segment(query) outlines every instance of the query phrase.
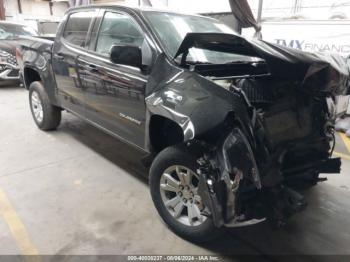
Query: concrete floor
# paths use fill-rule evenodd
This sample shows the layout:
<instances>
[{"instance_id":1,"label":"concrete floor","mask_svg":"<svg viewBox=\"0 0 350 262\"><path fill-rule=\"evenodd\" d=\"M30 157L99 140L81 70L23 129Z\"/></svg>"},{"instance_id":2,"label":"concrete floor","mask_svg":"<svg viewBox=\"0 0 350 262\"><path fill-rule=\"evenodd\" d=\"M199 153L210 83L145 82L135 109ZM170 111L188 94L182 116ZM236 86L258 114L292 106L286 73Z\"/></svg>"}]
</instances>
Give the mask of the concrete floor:
<instances>
[{"instance_id":1,"label":"concrete floor","mask_svg":"<svg viewBox=\"0 0 350 262\"><path fill-rule=\"evenodd\" d=\"M110 254L257 254L268 260L273 260L273 255L343 255L350 254L350 181L349 176L350 164L349 160L344 160L342 175L328 175L329 181L322 183L306 193L309 204L307 211L295 216L286 227L280 230L274 230L265 224L247 228L227 230L224 239L214 244L198 246L185 241L175 235L161 222L151 200L146 177L147 171L139 164L140 153L128 146L67 113L63 114L62 124L57 131L46 133L41 131L35 126L29 111L27 92L21 88L0 88L0 207L6 205L0 211L0 254L91 254L95 255ZM339 138L338 151L350 159L345 143Z\"/></svg>"}]
</instances>

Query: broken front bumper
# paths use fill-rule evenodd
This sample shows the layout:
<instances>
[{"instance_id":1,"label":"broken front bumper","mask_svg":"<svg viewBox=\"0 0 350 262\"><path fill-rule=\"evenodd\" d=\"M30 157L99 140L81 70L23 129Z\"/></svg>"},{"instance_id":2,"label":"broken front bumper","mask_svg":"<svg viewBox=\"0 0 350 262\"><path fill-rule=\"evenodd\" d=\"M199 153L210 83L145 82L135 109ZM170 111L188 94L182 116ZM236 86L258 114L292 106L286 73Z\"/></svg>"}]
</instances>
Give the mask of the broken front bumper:
<instances>
[{"instance_id":1,"label":"broken front bumper","mask_svg":"<svg viewBox=\"0 0 350 262\"><path fill-rule=\"evenodd\" d=\"M282 170L277 168L269 171L269 174L273 173L277 178L274 184L268 183L264 184L265 173L261 175L258 168L253 151L247 139L240 129L235 128L219 145L212 156L207 156L198 160L200 167L197 171L200 175L198 188L198 192L205 206L209 208L210 214L205 214L211 217L215 226L238 227L256 224L261 222L267 219L276 225L280 226L284 224L287 219L295 213L304 210L306 203L303 196L291 188L287 186L287 176L290 180L292 174L295 179L300 179L300 176L306 176L314 172L323 173L335 173L339 172L341 163L340 159L326 159L305 165L298 166L290 170Z\"/></svg>"},{"instance_id":2,"label":"broken front bumper","mask_svg":"<svg viewBox=\"0 0 350 262\"><path fill-rule=\"evenodd\" d=\"M264 221L265 217L255 217L249 218L244 214L238 211L237 204L240 200L238 199L242 188L245 190L261 190L261 184L259 172L255 160L254 155L248 141L240 129L236 128L221 142L212 160L206 159L199 160L200 167L198 171L201 175L198 187L198 192L202 199L204 204L209 208L215 226L219 227L224 226L231 227L251 225ZM241 187L241 183L248 185ZM214 168L212 163L209 163L215 161Z\"/></svg>"}]
</instances>

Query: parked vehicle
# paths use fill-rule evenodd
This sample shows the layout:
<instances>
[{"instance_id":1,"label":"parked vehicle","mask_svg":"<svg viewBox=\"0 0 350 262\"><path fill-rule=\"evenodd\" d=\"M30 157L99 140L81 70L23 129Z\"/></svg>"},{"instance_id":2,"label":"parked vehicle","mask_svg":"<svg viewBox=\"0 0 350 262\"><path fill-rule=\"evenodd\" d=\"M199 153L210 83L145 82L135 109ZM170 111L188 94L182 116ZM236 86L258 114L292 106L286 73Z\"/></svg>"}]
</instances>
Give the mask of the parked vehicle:
<instances>
[{"instance_id":1,"label":"parked vehicle","mask_svg":"<svg viewBox=\"0 0 350 262\"><path fill-rule=\"evenodd\" d=\"M19 44L19 38L22 36L37 36L37 32L32 28L25 25L10 22L6 22L2 21L0 24L0 85L18 85L20 82L19 67L16 58L16 49Z\"/></svg>"},{"instance_id":2,"label":"parked vehicle","mask_svg":"<svg viewBox=\"0 0 350 262\"><path fill-rule=\"evenodd\" d=\"M233 227L256 224L267 219L280 226L294 213L304 209L306 201L295 189L301 186L311 186L322 180L319 173L340 173L340 158L331 158L334 142L333 126L335 113L333 96L344 93L349 75L345 60L338 57L311 54L260 41L250 41L238 35L217 20L205 17L118 6L88 6L69 10L59 28L54 42L48 40L29 38L22 45L24 83L29 89L30 108L35 122L41 130L54 130L60 125L62 109L73 113L99 128L147 153L153 160L150 169L149 180L152 199L162 219L180 236L198 242L208 240L218 235L223 227Z\"/></svg>"}]
</instances>

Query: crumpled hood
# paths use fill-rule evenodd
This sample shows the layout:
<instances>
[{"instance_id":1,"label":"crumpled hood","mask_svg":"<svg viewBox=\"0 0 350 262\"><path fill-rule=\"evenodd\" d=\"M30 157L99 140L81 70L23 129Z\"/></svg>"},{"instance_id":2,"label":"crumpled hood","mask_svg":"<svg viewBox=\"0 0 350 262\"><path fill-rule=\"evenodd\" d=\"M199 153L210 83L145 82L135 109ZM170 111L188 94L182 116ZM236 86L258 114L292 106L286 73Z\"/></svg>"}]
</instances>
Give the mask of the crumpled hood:
<instances>
[{"instance_id":1,"label":"crumpled hood","mask_svg":"<svg viewBox=\"0 0 350 262\"><path fill-rule=\"evenodd\" d=\"M349 68L344 58L336 54L312 53L305 52L285 47L259 40L248 40L238 35L215 33L188 33L179 48L174 58L182 54L187 55L189 49L193 47L210 50L237 54L261 58L264 59L272 76L277 78L296 81L300 82L303 87L320 91L330 92L335 95L345 94L348 88L349 74Z\"/></svg>"}]
</instances>

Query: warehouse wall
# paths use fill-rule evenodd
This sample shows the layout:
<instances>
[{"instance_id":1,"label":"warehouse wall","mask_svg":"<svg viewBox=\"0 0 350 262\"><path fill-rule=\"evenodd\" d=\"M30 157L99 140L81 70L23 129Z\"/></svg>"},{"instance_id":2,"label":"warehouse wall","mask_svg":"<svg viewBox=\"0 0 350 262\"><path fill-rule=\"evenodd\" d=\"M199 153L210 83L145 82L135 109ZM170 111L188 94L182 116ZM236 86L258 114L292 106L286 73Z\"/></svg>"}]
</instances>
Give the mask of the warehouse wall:
<instances>
[{"instance_id":1,"label":"warehouse wall","mask_svg":"<svg viewBox=\"0 0 350 262\"><path fill-rule=\"evenodd\" d=\"M116 4L125 2L125 0L96 0L92 1L94 4Z\"/></svg>"},{"instance_id":2,"label":"warehouse wall","mask_svg":"<svg viewBox=\"0 0 350 262\"><path fill-rule=\"evenodd\" d=\"M6 20L14 20L18 21L27 22L30 24L35 24L31 21L40 20L50 20L57 21L61 18L68 7L68 2L54 2L52 8L53 15L50 14L50 7L48 1L26 0L21 0L22 12L23 13L19 13L19 10L17 0L5 0L4 3L6 11Z\"/></svg>"},{"instance_id":3,"label":"warehouse wall","mask_svg":"<svg viewBox=\"0 0 350 262\"><path fill-rule=\"evenodd\" d=\"M230 10L229 1L230 0L217 0L213 1L199 0L168 0L168 4L170 9L178 11L186 12L191 13L198 13L223 12L228 11ZM155 2L157 1L152 1Z\"/></svg>"},{"instance_id":4,"label":"warehouse wall","mask_svg":"<svg viewBox=\"0 0 350 262\"><path fill-rule=\"evenodd\" d=\"M225 12L230 10L228 0L216 0L214 5L212 1L204 0L149 0L155 7L162 8L167 7L172 10L193 13ZM32 17L41 19L45 18L48 19L52 18L50 15L49 1L35 0L21 0L22 6L22 14L19 14L18 9L17 0L4 0L7 20L13 20L23 16L26 17ZM55 18L62 17L68 6L68 2L53 2L53 17ZM145 0L91 0L92 3L99 4L114 3L112 4L124 3L130 5L138 5L139 2L143 2Z\"/></svg>"},{"instance_id":5,"label":"warehouse wall","mask_svg":"<svg viewBox=\"0 0 350 262\"><path fill-rule=\"evenodd\" d=\"M48 1L28 0L21 0L22 13L19 12L18 1L16 0L4 0L4 4L6 12L6 20L11 21L15 21L24 23L38 30L38 21L56 21L56 22L60 21L68 7L68 2L54 2L52 7L52 11L53 15L50 14L50 6Z\"/></svg>"}]
</instances>

